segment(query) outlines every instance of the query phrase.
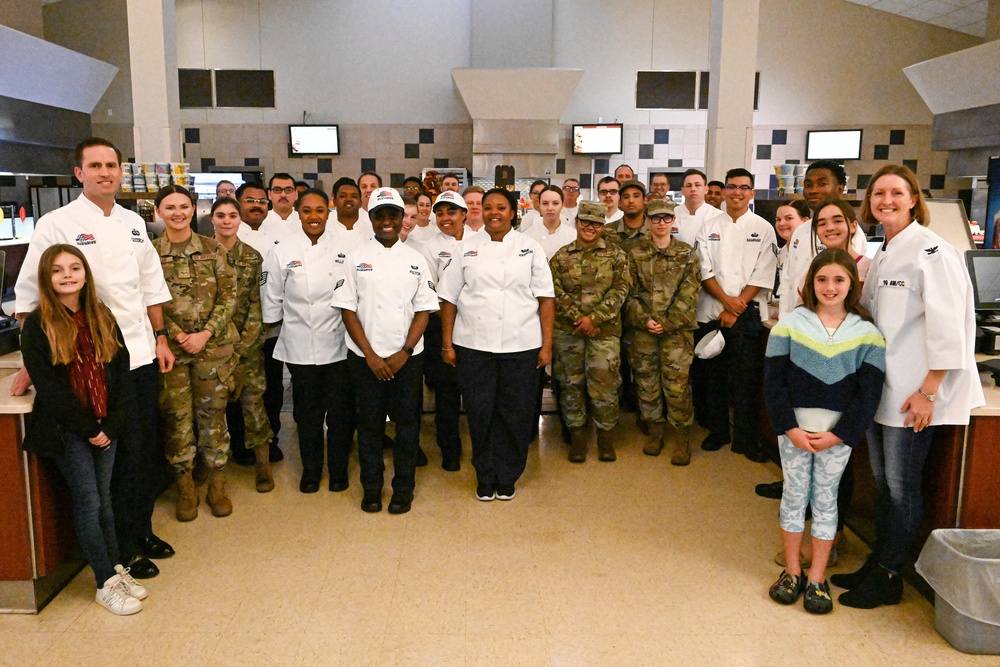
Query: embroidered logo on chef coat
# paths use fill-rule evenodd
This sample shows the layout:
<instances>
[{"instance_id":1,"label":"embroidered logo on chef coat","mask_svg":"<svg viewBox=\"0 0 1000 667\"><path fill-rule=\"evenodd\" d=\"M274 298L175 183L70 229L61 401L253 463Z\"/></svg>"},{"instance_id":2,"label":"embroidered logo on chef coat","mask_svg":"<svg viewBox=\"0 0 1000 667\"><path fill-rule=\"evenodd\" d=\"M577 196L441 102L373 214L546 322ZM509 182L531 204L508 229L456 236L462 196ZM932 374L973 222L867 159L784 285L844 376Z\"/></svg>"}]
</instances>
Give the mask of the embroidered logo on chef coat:
<instances>
[{"instance_id":1,"label":"embroidered logo on chef coat","mask_svg":"<svg viewBox=\"0 0 1000 667\"><path fill-rule=\"evenodd\" d=\"M754 232L755 233L752 233L750 237L746 239L746 242L751 243L759 243L761 242L761 238L760 238L758 233Z\"/></svg>"},{"instance_id":2,"label":"embroidered logo on chef coat","mask_svg":"<svg viewBox=\"0 0 1000 667\"><path fill-rule=\"evenodd\" d=\"M345 254L341 252L342 253L338 253L336 259L335 258L335 263L339 264L343 264L345 262L346 256Z\"/></svg>"},{"instance_id":3,"label":"embroidered logo on chef coat","mask_svg":"<svg viewBox=\"0 0 1000 667\"><path fill-rule=\"evenodd\" d=\"M717 233L713 233L708 236L708 240L711 241L720 241L721 239L721 235Z\"/></svg>"},{"instance_id":4,"label":"embroidered logo on chef coat","mask_svg":"<svg viewBox=\"0 0 1000 667\"><path fill-rule=\"evenodd\" d=\"M133 228L132 233L133 238L131 240L136 243L144 243L145 239L142 236L141 232L137 229Z\"/></svg>"},{"instance_id":5,"label":"embroidered logo on chef coat","mask_svg":"<svg viewBox=\"0 0 1000 667\"><path fill-rule=\"evenodd\" d=\"M934 247L926 248L924 250L928 256L933 255L938 252L939 248L939 246L932 246Z\"/></svg>"},{"instance_id":6,"label":"embroidered logo on chef coat","mask_svg":"<svg viewBox=\"0 0 1000 667\"><path fill-rule=\"evenodd\" d=\"M451 258L452 256L450 252L445 250L443 250L438 253L438 258Z\"/></svg>"},{"instance_id":7,"label":"embroidered logo on chef coat","mask_svg":"<svg viewBox=\"0 0 1000 667\"><path fill-rule=\"evenodd\" d=\"M906 279L898 280L886 279L882 279L881 283L883 287L895 287L906 288L908 285Z\"/></svg>"},{"instance_id":8,"label":"embroidered logo on chef coat","mask_svg":"<svg viewBox=\"0 0 1000 667\"><path fill-rule=\"evenodd\" d=\"M415 275L419 276L420 274L419 267L416 265L411 265L410 270L409 272L413 275Z\"/></svg>"},{"instance_id":9,"label":"embroidered logo on chef coat","mask_svg":"<svg viewBox=\"0 0 1000 667\"><path fill-rule=\"evenodd\" d=\"M793 250L794 249L797 249L799 245L800 239L795 239L792 245Z\"/></svg>"},{"instance_id":10,"label":"embroidered logo on chef coat","mask_svg":"<svg viewBox=\"0 0 1000 667\"><path fill-rule=\"evenodd\" d=\"M463 256L466 257L477 257L479 253L475 250L470 250L465 252Z\"/></svg>"},{"instance_id":11,"label":"embroidered logo on chef coat","mask_svg":"<svg viewBox=\"0 0 1000 667\"><path fill-rule=\"evenodd\" d=\"M436 288L433 282L429 280L427 282L428 286L431 290L436 292Z\"/></svg>"},{"instance_id":12,"label":"embroidered logo on chef coat","mask_svg":"<svg viewBox=\"0 0 1000 667\"><path fill-rule=\"evenodd\" d=\"M260 287L261 286L265 285L267 281L268 273L267 271L263 271L262 270L261 275L259 282Z\"/></svg>"},{"instance_id":13,"label":"embroidered logo on chef coat","mask_svg":"<svg viewBox=\"0 0 1000 667\"><path fill-rule=\"evenodd\" d=\"M533 254L533 250L529 248L522 248L519 254L519 257L524 257Z\"/></svg>"},{"instance_id":14,"label":"embroidered logo on chef coat","mask_svg":"<svg viewBox=\"0 0 1000 667\"><path fill-rule=\"evenodd\" d=\"M369 263L362 262L357 265L357 272L369 272L373 270L373 266Z\"/></svg>"},{"instance_id":15,"label":"embroidered logo on chef coat","mask_svg":"<svg viewBox=\"0 0 1000 667\"><path fill-rule=\"evenodd\" d=\"M91 245L96 244L96 239L94 235L85 233L81 233L76 237L75 241L78 246Z\"/></svg>"},{"instance_id":16,"label":"embroidered logo on chef coat","mask_svg":"<svg viewBox=\"0 0 1000 667\"><path fill-rule=\"evenodd\" d=\"M341 280L338 280L335 286L334 291L335 291L344 285L345 281L344 279L339 279Z\"/></svg>"},{"instance_id":17,"label":"embroidered logo on chef coat","mask_svg":"<svg viewBox=\"0 0 1000 667\"><path fill-rule=\"evenodd\" d=\"M286 268L291 269L298 268L303 266L302 262L298 260L291 260L286 266Z\"/></svg>"}]
</instances>

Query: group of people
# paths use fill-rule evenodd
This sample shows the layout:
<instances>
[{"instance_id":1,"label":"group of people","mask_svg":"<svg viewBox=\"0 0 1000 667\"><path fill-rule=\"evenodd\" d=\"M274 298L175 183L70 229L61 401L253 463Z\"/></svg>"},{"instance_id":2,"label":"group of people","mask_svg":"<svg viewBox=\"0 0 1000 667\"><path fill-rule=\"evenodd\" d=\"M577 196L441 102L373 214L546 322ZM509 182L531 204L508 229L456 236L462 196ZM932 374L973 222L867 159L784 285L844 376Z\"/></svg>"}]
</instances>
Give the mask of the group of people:
<instances>
[{"instance_id":1,"label":"group of people","mask_svg":"<svg viewBox=\"0 0 1000 667\"><path fill-rule=\"evenodd\" d=\"M905 167L887 166L872 178L861 219L886 229L886 245L870 264L857 247L858 221L843 194L843 169L833 162L810 165L805 200L780 207L775 227L751 211L753 174L732 168L721 185L726 210L712 206L708 178L698 169L684 173L682 205L666 197L665 177L655 177L648 191L625 164L597 185L601 202L579 201L580 182L531 185L532 212L519 218L516 195L506 189L460 188L458 178L445 176L433 200L417 177L407 179L401 193L370 173L337 180L330 195L281 173L218 195L211 208L212 238L193 232L194 196L179 185L161 188L154 201L166 231L151 241L140 218L114 203L121 176L121 155L110 142L92 137L77 146L75 174L84 187L81 198L39 220L25 263L16 287L25 366L13 389L22 393L34 381L38 394L24 449L54 457L71 487L78 537L98 581L97 601L116 614L136 613L148 591L136 580L157 575L154 559L171 556L174 549L153 534L150 520L164 454L177 479L176 519L189 522L199 515L198 476L207 476L206 503L216 517L233 512L223 473L230 455L250 457L258 493L273 490L285 365L290 373L302 470L299 491L317 493L326 467L330 492L349 489L348 459L356 432L364 512L382 511L385 446L392 447L391 514L408 513L414 500L415 468L428 462L419 441L424 381L435 393L435 435L444 471L461 469L460 411L466 410L479 501L512 500L537 428L545 369L550 367L572 462L586 461L593 420L599 460L614 461L620 404L634 391L646 455L656 456L670 442L673 465L690 463L689 428L696 420L709 431L701 449L715 451L731 441L735 452L763 461L758 429L761 335L776 276L783 315L770 334L766 363L767 408L778 437L784 475L781 515L786 567L770 595L787 605L805 593L807 609L821 613L833 609L824 569L838 531L838 485L853 448L867 432L880 499L878 547L862 571L842 580L844 605L874 606L899 602L899 571L920 522L920 472L935 424L965 422L982 395L971 359L969 282L957 252L920 225L928 218L916 179ZM807 577L799 561L806 507L813 505L813 557ZM385 434L387 418L396 423L393 439Z\"/></svg>"}]
</instances>

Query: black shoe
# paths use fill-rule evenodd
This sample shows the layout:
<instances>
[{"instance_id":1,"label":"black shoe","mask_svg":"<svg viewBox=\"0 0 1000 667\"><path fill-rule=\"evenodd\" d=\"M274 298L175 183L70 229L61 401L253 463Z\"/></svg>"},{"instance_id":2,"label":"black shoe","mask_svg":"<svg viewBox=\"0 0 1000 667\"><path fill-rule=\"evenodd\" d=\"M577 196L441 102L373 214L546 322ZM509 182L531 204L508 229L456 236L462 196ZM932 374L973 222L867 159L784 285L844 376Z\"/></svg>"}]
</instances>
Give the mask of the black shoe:
<instances>
[{"instance_id":1,"label":"black shoe","mask_svg":"<svg viewBox=\"0 0 1000 667\"><path fill-rule=\"evenodd\" d=\"M779 482L757 484L755 487L755 492L758 496L770 499L780 500L783 492L783 481L777 481Z\"/></svg>"},{"instance_id":2,"label":"black shoe","mask_svg":"<svg viewBox=\"0 0 1000 667\"><path fill-rule=\"evenodd\" d=\"M747 448L741 453L749 460L756 463L762 463L767 462L768 458L763 448L759 444Z\"/></svg>"},{"instance_id":3,"label":"black shoe","mask_svg":"<svg viewBox=\"0 0 1000 667\"><path fill-rule=\"evenodd\" d=\"M853 573L845 574L835 574L830 577L830 583L840 588L850 590L862 584L866 578L870 570L877 565L877 556L872 552L861 568Z\"/></svg>"},{"instance_id":4,"label":"black shoe","mask_svg":"<svg viewBox=\"0 0 1000 667\"><path fill-rule=\"evenodd\" d=\"M300 482L299 489L301 493L307 494L318 493L320 482L304 478Z\"/></svg>"},{"instance_id":5,"label":"black shoe","mask_svg":"<svg viewBox=\"0 0 1000 667\"><path fill-rule=\"evenodd\" d=\"M393 514L403 514L410 511L413 499L413 492L393 492L388 508L388 513Z\"/></svg>"},{"instance_id":6,"label":"black shoe","mask_svg":"<svg viewBox=\"0 0 1000 667\"><path fill-rule=\"evenodd\" d=\"M371 491L365 490L361 504L361 509L366 512L373 513L382 511L381 491Z\"/></svg>"},{"instance_id":7,"label":"black shoe","mask_svg":"<svg viewBox=\"0 0 1000 667\"><path fill-rule=\"evenodd\" d=\"M229 459L238 465L246 467L256 465L256 457L253 452L244 448L243 450L238 452L234 450L231 450Z\"/></svg>"},{"instance_id":8,"label":"black shoe","mask_svg":"<svg viewBox=\"0 0 1000 667\"><path fill-rule=\"evenodd\" d=\"M283 453L276 441L272 441L269 446L269 461L272 463L281 462L284 458Z\"/></svg>"},{"instance_id":9,"label":"black shoe","mask_svg":"<svg viewBox=\"0 0 1000 667\"><path fill-rule=\"evenodd\" d=\"M428 465L428 460L426 455L422 448L418 446L417 456L416 461L416 467L424 467Z\"/></svg>"},{"instance_id":10,"label":"black shoe","mask_svg":"<svg viewBox=\"0 0 1000 667\"><path fill-rule=\"evenodd\" d=\"M450 472L458 471L461 469L460 456L446 456L448 457L443 457L441 466L443 470Z\"/></svg>"},{"instance_id":11,"label":"black shoe","mask_svg":"<svg viewBox=\"0 0 1000 667\"><path fill-rule=\"evenodd\" d=\"M826 614L832 612L833 608L833 604L828 583L824 581L820 583L808 582L803 596L804 602L804 607L807 612L814 614Z\"/></svg>"},{"instance_id":12,"label":"black shoe","mask_svg":"<svg viewBox=\"0 0 1000 667\"><path fill-rule=\"evenodd\" d=\"M175 551L171 545L151 533L151 534L139 541L139 545L140 553L148 558L155 559L165 559L175 555Z\"/></svg>"},{"instance_id":13,"label":"black shoe","mask_svg":"<svg viewBox=\"0 0 1000 667\"><path fill-rule=\"evenodd\" d=\"M381 440L383 449L392 449L394 446L394 441L391 437L384 433L383 434Z\"/></svg>"},{"instance_id":14,"label":"black shoe","mask_svg":"<svg viewBox=\"0 0 1000 667\"><path fill-rule=\"evenodd\" d=\"M157 576L160 572L157 566L144 555L135 555L124 565L129 569L131 576L137 579L149 579Z\"/></svg>"},{"instance_id":15,"label":"black shoe","mask_svg":"<svg viewBox=\"0 0 1000 667\"><path fill-rule=\"evenodd\" d=\"M329 491L338 493L345 491L349 488L349 481L345 480L334 480L332 477L329 481Z\"/></svg>"},{"instance_id":16,"label":"black shoe","mask_svg":"<svg viewBox=\"0 0 1000 667\"><path fill-rule=\"evenodd\" d=\"M876 565L869 570L868 575L862 583L839 596L838 600L844 606L861 609L872 609L884 605L894 605L900 603L903 591L903 582L900 576L891 573L880 565Z\"/></svg>"},{"instance_id":17,"label":"black shoe","mask_svg":"<svg viewBox=\"0 0 1000 667\"><path fill-rule=\"evenodd\" d=\"M789 605L793 604L798 600L805 588L806 578L804 574L796 575L792 575L783 570L777 581L769 588L769 596L775 601L784 605Z\"/></svg>"},{"instance_id":18,"label":"black shoe","mask_svg":"<svg viewBox=\"0 0 1000 667\"><path fill-rule=\"evenodd\" d=\"M496 499L506 501L511 500L515 497L516 493L514 485L502 485L498 484L496 487Z\"/></svg>"},{"instance_id":19,"label":"black shoe","mask_svg":"<svg viewBox=\"0 0 1000 667\"><path fill-rule=\"evenodd\" d=\"M476 492L476 498L481 501L493 501L496 497L496 486L492 484L478 484Z\"/></svg>"},{"instance_id":20,"label":"black shoe","mask_svg":"<svg viewBox=\"0 0 1000 667\"><path fill-rule=\"evenodd\" d=\"M728 437L718 434L710 433L703 441L701 445L702 450L709 451L715 451L719 450L730 442Z\"/></svg>"}]
</instances>

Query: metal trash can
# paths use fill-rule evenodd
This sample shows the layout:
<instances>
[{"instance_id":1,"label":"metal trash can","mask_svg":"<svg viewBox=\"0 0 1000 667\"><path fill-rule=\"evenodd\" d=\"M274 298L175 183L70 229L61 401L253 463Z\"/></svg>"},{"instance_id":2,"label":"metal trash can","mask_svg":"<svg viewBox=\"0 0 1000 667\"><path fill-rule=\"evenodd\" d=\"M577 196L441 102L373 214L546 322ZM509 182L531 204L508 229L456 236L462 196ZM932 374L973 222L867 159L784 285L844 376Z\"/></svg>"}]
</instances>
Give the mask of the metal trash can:
<instances>
[{"instance_id":1,"label":"metal trash can","mask_svg":"<svg viewBox=\"0 0 1000 667\"><path fill-rule=\"evenodd\" d=\"M958 651L975 654L1000 655L1000 530L939 529L932 532L922 550L914 569L931 585L935 592L936 630Z\"/></svg>"}]
</instances>

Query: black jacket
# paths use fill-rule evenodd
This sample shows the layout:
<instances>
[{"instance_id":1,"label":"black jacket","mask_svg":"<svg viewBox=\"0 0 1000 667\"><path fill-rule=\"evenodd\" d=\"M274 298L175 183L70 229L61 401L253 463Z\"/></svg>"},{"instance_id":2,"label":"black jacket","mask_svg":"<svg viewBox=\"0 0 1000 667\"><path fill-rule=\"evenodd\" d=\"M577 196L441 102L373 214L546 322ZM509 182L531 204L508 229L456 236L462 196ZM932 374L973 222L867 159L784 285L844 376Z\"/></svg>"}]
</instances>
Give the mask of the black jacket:
<instances>
[{"instance_id":1,"label":"black jacket","mask_svg":"<svg viewBox=\"0 0 1000 667\"><path fill-rule=\"evenodd\" d=\"M80 402L72 390L68 365L53 365L50 345L40 322L40 310L34 310L24 321L21 336L21 350L24 363L36 390L33 412L28 423L22 446L25 451L48 456L60 456L64 449L64 434L68 432L85 439L96 437L102 430L112 439L120 438L126 426L126 411L132 385L128 377L130 362L120 329L116 325L115 332L122 346L112 361L105 366L108 390L107 417L100 422Z\"/></svg>"}]
</instances>

